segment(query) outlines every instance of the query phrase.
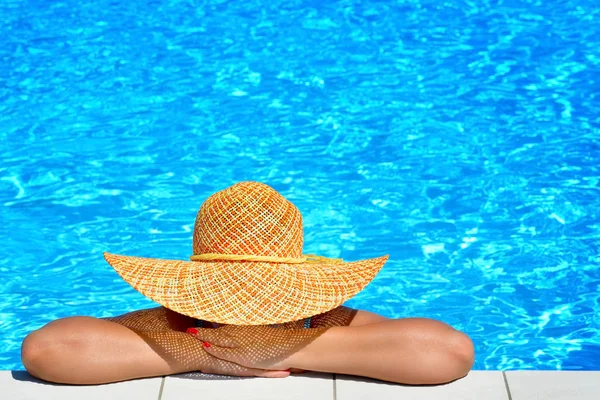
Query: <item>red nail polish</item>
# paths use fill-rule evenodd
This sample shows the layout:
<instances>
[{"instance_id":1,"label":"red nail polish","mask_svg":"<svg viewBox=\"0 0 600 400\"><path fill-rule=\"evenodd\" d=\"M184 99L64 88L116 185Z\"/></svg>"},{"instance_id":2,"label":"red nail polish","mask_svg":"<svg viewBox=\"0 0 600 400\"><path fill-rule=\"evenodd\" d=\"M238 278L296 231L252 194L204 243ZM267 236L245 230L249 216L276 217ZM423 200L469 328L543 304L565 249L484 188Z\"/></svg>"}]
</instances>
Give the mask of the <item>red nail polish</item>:
<instances>
[{"instance_id":1,"label":"red nail polish","mask_svg":"<svg viewBox=\"0 0 600 400\"><path fill-rule=\"evenodd\" d=\"M198 332L198 330L194 328L188 328L186 332L189 334L197 334Z\"/></svg>"},{"instance_id":2,"label":"red nail polish","mask_svg":"<svg viewBox=\"0 0 600 400\"><path fill-rule=\"evenodd\" d=\"M203 342L203 346L206 348L210 348L212 346L207 342Z\"/></svg>"}]
</instances>

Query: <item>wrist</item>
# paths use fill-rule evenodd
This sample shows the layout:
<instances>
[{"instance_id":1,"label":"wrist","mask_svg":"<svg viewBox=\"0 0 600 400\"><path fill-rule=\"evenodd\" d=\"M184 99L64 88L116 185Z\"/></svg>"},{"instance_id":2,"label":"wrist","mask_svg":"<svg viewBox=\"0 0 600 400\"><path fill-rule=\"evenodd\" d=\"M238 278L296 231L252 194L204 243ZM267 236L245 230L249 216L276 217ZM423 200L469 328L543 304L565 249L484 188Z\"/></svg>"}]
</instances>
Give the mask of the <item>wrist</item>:
<instances>
[{"instance_id":1,"label":"wrist","mask_svg":"<svg viewBox=\"0 0 600 400\"><path fill-rule=\"evenodd\" d=\"M212 370L216 363L223 361L208 353L200 348L195 352L194 367L196 371L205 372Z\"/></svg>"}]
</instances>

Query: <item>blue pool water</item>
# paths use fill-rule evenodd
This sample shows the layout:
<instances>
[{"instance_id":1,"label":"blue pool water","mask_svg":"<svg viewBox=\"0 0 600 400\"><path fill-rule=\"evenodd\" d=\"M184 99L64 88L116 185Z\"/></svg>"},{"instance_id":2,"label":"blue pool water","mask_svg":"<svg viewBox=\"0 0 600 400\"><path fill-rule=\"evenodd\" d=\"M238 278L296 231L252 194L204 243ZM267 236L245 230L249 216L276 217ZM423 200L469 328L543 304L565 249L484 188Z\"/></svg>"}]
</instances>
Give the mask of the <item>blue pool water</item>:
<instances>
[{"instance_id":1,"label":"blue pool water","mask_svg":"<svg viewBox=\"0 0 600 400\"><path fill-rule=\"evenodd\" d=\"M395 317L421 316L440 319L471 335L477 348L476 369L600 369L600 11L595 1L335 1L152 1L48 1L2 0L0 12L0 369L20 368L19 345L26 333L56 318L74 315L107 316L154 305L123 282L102 259L102 251L185 260L190 255L192 226L197 208L208 195L240 180L258 180L270 184L294 202L305 216L306 251L353 260L390 253L392 259L368 288L346 304Z\"/></svg>"}]
</instances>

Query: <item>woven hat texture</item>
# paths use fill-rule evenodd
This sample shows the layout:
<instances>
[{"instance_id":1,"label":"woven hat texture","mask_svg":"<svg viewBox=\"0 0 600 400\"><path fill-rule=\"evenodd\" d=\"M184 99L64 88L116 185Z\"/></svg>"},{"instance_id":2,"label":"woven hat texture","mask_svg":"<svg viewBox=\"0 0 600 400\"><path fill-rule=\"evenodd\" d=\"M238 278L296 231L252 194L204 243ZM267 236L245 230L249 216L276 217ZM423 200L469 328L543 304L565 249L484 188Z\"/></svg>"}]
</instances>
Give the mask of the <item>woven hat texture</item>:
<instances>
[{"instance_id":1,"label":"woven hat texture","mask_svg":"<svg viewBox=\"0 0 600 400\"><path fill-rule=\"evenodd\" d=\"M317 257L308 259L302 255L303 241L302 215L296 207L271 187L257 182L241 182L210 196L202 205L195 221L192 261L168 260L117 255L105 253L105 258L121 277L143 295L172 310L191 317L223 324L246 325L278 324L297 320L326 312L335 308L358 293L376 276L387 260L387 256L352 262L345 262Z\"/></svg>"}]
</instances>

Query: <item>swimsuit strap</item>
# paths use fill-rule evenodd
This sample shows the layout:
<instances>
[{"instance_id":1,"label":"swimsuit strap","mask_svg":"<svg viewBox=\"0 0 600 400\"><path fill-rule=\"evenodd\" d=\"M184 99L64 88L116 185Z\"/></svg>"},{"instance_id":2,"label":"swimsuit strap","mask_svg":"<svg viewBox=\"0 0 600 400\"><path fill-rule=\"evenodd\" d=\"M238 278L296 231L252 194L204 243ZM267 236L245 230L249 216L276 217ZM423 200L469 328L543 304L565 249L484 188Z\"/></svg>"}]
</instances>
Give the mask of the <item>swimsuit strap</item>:
<instances>
[{"instance_id":1,"label":"swimsuit strap","mask_svg":"<svg viewBox=\"0 0 600 400\"><path fill-rule=\"evenodd\" d=\"M309 329L311 326L311 321L312 317L311 317L304 319L304 327L305 329Z\"/></svg>"}]
</instances>

